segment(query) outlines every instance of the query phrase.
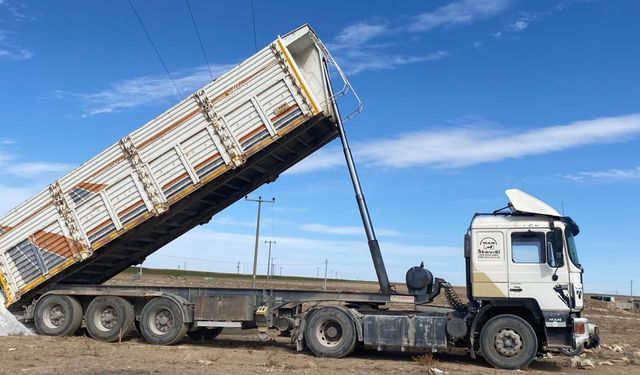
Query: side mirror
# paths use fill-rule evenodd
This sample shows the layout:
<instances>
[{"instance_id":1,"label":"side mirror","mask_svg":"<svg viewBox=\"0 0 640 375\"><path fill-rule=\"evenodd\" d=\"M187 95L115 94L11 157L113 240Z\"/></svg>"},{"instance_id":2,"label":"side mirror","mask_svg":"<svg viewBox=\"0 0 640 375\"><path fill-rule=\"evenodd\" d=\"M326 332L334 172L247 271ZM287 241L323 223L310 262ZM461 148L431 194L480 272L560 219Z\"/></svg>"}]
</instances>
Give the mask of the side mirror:
<instances>
[{"instance_id":1,"label":"side mirror","mask_svg":"<svg viewBox=\"0 0 640 375\"><path fill-rule=\"evenodd\" d=\"M564 265L563 248L563 232L559 227L550 232L547 233L547 258L549 266L556 268L562 267Z\"/></svg>"},{"instance_id":2,"label":"side mirror","mask_svg":"<svg viewBox=\"0 0 640 375\"><path fill-rule=\"evenodd\" d=\"M471 238L469 234L467 232L464 237L464 257L468 259L471 257Z\"/></svg>"}]
</instances>

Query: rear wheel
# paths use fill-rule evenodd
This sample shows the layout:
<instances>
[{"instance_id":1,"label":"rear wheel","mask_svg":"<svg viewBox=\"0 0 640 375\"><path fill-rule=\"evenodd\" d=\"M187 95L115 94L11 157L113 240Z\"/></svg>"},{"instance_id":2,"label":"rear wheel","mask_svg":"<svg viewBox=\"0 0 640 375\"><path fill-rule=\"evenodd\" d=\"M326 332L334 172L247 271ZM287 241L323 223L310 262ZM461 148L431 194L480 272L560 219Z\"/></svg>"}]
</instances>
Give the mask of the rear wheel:
<instances>
[{"instance_id":1,"label":"rear wheel","mask_svg":"<svg viewBox=\"0 0 640 375\"><path fill-rule=\"evenodd\" d=\"M528 322L518 316L507 314L496 316L489 320L483 328L480 337L481 350L484 358L493 366L497 368L510 370L523 368L528 366L535 358L538 344L535 332Z\"/></svg>"},{"instance_id":2,"label":"rear wheel","mask_svg":"<svg viewBox=\"0 0 640 375\"><path fill-rule=\"evenodd\" d=\"M157 297L147 303L143 308L140 319L140 330L145 339L150 343L160 345L169 345L179 342L185 335L189 325L185 322L180 308L177 303L168 298L162 297Z\"/></svg>"},{"instance_id":3,"label":"rear wheel","mask_svg":"<svg viewBox=\"0 0 640 375\"><path fill-rule=\"evenodd\" d=\"M118 341L125 337L133 330L134 326L135 315L133 307L128 301L120 297L108 296L98 296L89 305L85 314L85 321L87 330L92 337L97 340L111 342Z\"/></svg>"},{"instance_id":4,"label":"rear wheel","mask_svg":"<svg viewBox=\"0 0 640 375\"><path fill-rule=\"evenodd\" d=\"M305 332L304 336L308 347L314 354L320 357L326 357L339 358L350 354L354 351L357 342L356 327L350 316L341 309L336 307L329 306L321 308L313 312L306 324Z\"/></svg>"},{"instance_id":5,"label":"rear wheel","mask_svg":"<svg viewBox=\"0 0 640 375\"><path fill-rule=\"evenodd\" d=\"M62 295L48 295L43 297L37 302L34 313L34 321L37 334L53 336L71 336L78 330L82 322L82 307L76 298Z\"/></svg>"}]
</instances>

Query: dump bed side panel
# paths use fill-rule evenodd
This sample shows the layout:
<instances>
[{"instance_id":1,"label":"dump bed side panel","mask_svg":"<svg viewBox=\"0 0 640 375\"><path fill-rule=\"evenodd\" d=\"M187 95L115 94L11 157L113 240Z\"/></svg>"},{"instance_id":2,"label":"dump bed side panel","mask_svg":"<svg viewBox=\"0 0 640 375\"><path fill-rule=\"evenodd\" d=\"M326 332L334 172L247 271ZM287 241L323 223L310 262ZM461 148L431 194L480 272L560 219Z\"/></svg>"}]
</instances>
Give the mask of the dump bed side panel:
<instances>
[{"instance_id":1,"label":"dump bed side panel","mask_svg":"<svg viewBox=\"0 0 640 375\"><path fill-rule=\"evenodd\" d=\"M320 49L316 47L311 29L302 27L284 43L280 38L242 63L85 163L0 219L0 280L9 306L23 295L59 279L82 267L70 266L79 263L90 264L107 244L153 218L167 215L177 203L231 171L245 167L249 159L275 142L287 137L290 132L314 119L331 116L332 110L328 102L319 103L312 91L318 91L317 77L326 76L323 71L301 71L296 64L297 54L318 54L315 59L320 61ZM124 261L103 269L109 275L126 267L127 259L137 260L141 256L132 248L130 257L126 254L120 255ZM299 46L293 55L287 46L301 38L309 39L304 44L310 51L301 51ZM146 247L145 255L165 244L159 242L156 247ZM314 88L307 88L306 74L314 81ZM316 69L325 69L321 64L317 64Z\"/></svg>"}]
</instances>

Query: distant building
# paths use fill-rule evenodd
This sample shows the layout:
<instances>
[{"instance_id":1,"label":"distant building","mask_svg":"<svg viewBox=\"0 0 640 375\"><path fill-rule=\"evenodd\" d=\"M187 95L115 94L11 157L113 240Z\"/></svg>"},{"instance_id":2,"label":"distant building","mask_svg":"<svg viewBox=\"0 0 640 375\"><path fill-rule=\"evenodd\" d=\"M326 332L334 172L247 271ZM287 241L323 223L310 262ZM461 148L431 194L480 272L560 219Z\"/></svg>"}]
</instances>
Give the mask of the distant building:
<instances>
[{"instance_id":1,"label":"distant building","mask_svg":"<svg viewBox=\"0 0 640 375\"><path fill-rule=\"evenodd\" d=\"M610 295L594 295L590 296L591 299L603 301L608 302L615 302L615 297Z\"/></svg>"}]
</instances>

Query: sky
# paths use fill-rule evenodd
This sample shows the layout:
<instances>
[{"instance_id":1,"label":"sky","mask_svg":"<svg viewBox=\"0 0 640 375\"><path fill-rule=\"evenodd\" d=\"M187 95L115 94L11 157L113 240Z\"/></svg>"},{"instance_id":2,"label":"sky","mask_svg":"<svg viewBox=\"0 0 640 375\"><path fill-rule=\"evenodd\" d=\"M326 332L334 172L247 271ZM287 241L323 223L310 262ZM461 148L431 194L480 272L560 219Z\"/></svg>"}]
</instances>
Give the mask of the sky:
<instances>
[{"instance_id":1,"label":"sky","mask_svg":"<svg viewBox=\"0 0 640 375\"><path fill-rule=\"evenodd\" d=\"M505 188L519 188L545 201L576 220L582 230L577 239L587 292L627 293L632 278L640 285L638 266L640 162L640 22L640 2L631 0L569 1L480 0L367 2L325 1L321 5L294 1L254 1L256 35L254 39L251 1L189 1L206 56L202 51L185 1L132 0L135 7L181 93L188 95L217 75L223 73L275 39L302 24L309 23L332 52L364 102L364 111L346 124L365 193L391 281L403 282L405 270L423 261L434 274L459 285L464 283L463 237L474 212L489 212L506 205ZM127 1L36 1L0 0L0 211L6 211L181 100ZM251 197L276 198L275 204L264 204L258 273L267 273L267 240L275 240L272 251L277 273L315 277L324 274L325 258L329 277L376 280L350 181L337 140L285 173L275 182L257 189ZM256 214L256 204L240 201L146 259L144 266L249 273L252 262ZM344 113L351 103L342 103Z\"/></svg>"}]
</instances>

